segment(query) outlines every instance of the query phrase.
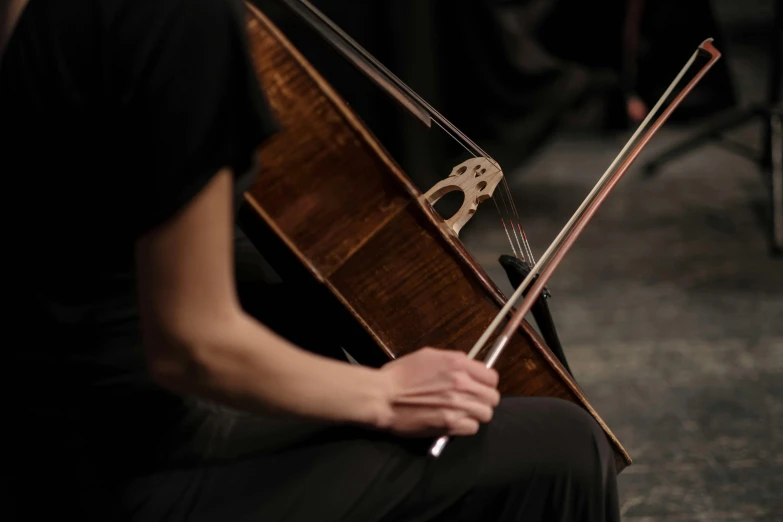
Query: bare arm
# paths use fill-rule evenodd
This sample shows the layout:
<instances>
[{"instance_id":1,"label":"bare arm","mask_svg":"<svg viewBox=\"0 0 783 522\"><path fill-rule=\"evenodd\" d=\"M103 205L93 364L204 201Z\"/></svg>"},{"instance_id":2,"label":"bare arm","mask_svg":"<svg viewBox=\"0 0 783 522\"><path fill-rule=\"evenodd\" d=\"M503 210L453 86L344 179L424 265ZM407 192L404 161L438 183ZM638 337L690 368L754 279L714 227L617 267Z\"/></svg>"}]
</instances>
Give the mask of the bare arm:
<instances>
[{"instance_id":1,"label":"bare arm","mask_svg":"<svg viewBox=\"0 0 783 522\"><path fill-rule=\"evenodd\" d=\"M408 434L447 433L466 435L477 431L480 422L488 422L499 399L496 372L458 352L424 349L376 369L352 365L312 354L279 337L243 311L236 296L233 265L232 175L223 170L180 213L141 240L137 249L141 318L150 372L160 384L178 392L208 398L240 409L259 412L271 409L302 416L340 422L356 423Z\"/></svg>"},{"instance_id":2,"label":"bare arm","mask_svg":"<svg viewBox=\"0 0 783 522\"><path fill-rule=\"evenodd\" d=\"M386 391L377 370L349 365L311 354L289 343L243 312L236 295L233 268L232 176L225 171L218 174L210 183L180 214L141 240L137 250L141 315L150 371L161 384L177 391L205 397L243 409L256 411L270 407L305 416L376 425L382 412Z\"/></svg>"}]
</instances>

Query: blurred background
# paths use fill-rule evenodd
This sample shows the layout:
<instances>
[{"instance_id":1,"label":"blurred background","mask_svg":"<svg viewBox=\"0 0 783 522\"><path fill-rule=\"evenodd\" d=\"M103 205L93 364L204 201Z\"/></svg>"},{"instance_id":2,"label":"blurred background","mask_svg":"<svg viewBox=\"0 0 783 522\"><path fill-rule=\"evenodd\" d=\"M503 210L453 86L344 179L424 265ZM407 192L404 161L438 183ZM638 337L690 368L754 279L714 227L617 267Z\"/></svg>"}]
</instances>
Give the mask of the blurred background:
<instances>
[{"instance_id":1,"label":"blurred background","mask_svg":"<svg viewBox=\"0 0 783 522\"><path fill-rule=\"evenodd\" d=\"M780 110L780 0L310 0L315 5L501 163L535 255L540 256L626 142L641 119L703 40L712 36L723 57L658 134L594 218L549 283L551 308L571 369L591 402L636 461L620 477L622 510L625 520L783 520L783 266L774 224L775 196L783 200L783 189L773 184L774 156L783 146L781 135L770 130L770 114ZM296 18L270 0L256 0L351 105L424 193L469 156L459 144L404 112ZM484 203L460 235L468 249L507 295L513 291L497 258L511 251L494 204ZM459 196L436 207L448 217L460 204Z\"/></svg>"}]
</instances>

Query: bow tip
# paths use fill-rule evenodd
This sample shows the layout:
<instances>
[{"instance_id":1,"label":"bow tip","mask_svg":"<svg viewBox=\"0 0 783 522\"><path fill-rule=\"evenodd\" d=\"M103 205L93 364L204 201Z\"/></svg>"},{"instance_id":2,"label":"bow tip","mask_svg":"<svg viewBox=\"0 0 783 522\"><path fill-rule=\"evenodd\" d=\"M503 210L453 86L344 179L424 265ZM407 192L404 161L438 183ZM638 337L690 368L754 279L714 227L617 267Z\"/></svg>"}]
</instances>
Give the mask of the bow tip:
<instances>
[{"instance_id":1,"label":"bow tip","mask_svg":"<svg viewBox=\"0 0 783 522\"><path fill-rule=\"evenodd\" d=\"M716 58L720 57L721 55L720 51L713 45L714 40L715 39L711 37L706 39L699 45L699 49L706 52L713 57Z\"/></svg>"}]
</instances>

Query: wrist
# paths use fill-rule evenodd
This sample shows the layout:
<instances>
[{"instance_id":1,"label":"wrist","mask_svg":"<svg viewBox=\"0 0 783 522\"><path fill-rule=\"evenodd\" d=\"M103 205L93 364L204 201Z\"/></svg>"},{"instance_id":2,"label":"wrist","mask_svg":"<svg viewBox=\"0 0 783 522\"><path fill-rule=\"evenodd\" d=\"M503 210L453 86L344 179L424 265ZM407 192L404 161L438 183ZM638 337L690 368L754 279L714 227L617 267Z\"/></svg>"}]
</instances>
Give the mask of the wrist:
<instances>
[{"instance_id":1,"label":"wrist","mask_svg":"<svg viewBox=\"0 0 783 522\"><path fill-rule=\"evenodd\" d=\"M392 383L387 372L378 369L370 368L361 368L367 372L364 385L361 389L363 395L358 402L361 405L358 412L359 418L359 422L372 428L380 430L385 430L390 426L392 414Z\"/></svg>"}]
</instances>

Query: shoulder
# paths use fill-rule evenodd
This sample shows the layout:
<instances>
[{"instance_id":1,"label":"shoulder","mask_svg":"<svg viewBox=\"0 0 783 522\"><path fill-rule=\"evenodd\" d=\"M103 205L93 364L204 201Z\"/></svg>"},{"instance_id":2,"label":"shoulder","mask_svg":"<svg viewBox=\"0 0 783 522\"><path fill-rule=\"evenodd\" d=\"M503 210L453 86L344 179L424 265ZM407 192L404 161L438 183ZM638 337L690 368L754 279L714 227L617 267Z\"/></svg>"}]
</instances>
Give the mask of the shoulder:
<instances>
[{"instance_id":1,"label":"shoulder","mask_svg":"<svg viewBox=\"0 0 783 522\"><path fill-rule=\"evenodd\" d=\"M241 67L247 56L246 28L244 20L244 3L240 0L112 0L103 12L107 62L104 64L112 92L125 102L140 93L149 91L162 92L173 89L179 90L190 82L193 87L209 88L221 79L233 74L232 68Z\"/></svg>"},{"instance_id":2,"label":"shoulder","mask_svg":"<svg viewBox=\"0 0 783 522\"><path fill-rule=\"evenodd\" d=\"M245 30L243 1L233 0L114 0L106 3L98 2L101 9L106 40L111 46L110 51L148 60L162 60L169 57L172 50L179 52L190 52L190 59L198 58L198 54L214 48L217 52L225 51L227 47L237 44L237 38L242 36Z\"/></svg>"},{"instance_id":3,"label":"shoulder","mask_svg":"<svg viewBox=\"0 0 783 522\"><path fill-rule=\"evenodd\" d=\"M105 21L110 29L121 29L127 24L141 23L147 31L162 28L218 28L228 23L233 24L244 14L244 2L240 0L112 0L108 2L96 0L98 8L102 11Z\"/></svg>"}]
</instances>

